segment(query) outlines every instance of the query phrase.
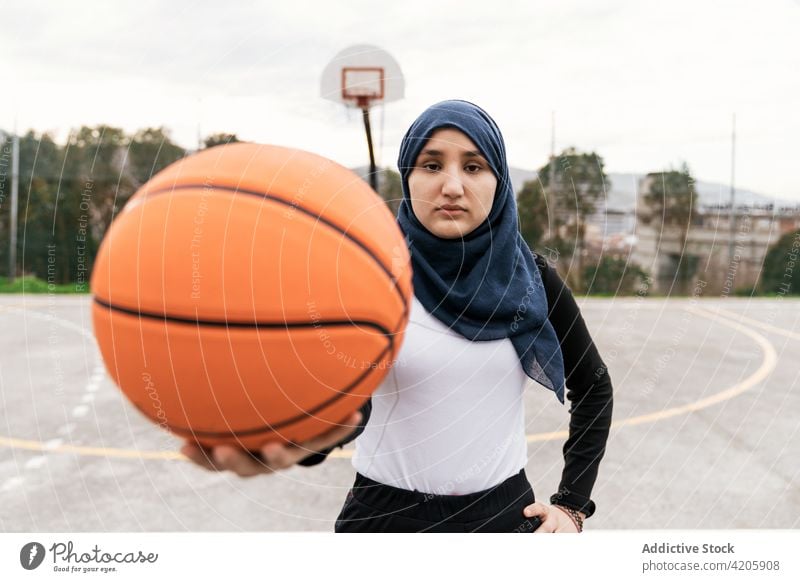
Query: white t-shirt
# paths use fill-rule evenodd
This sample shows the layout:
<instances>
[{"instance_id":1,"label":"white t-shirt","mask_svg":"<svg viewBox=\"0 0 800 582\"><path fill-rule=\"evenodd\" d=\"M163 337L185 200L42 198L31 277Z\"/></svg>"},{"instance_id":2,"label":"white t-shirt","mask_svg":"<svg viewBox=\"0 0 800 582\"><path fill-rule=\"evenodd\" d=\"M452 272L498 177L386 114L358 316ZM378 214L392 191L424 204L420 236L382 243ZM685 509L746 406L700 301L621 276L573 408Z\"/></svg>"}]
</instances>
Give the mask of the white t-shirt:
<instances>
[{"instance_id":1,"label":"white t-shirt","mask_svg":"<svg viewBox=\"0 0 800 582\"><path fill-rule=\"evenodd\" d=\"M372 412L364 431L355 441L356 449L352 462L358 472L373 480L404 489L443 495L467 494L487 489L518 473L527 463L523 393L527 379L510 339L482 342L468 341L429 314L415 296L412 303L405 339L394 365L372 397Z\"/></svg>"}]
</instances>

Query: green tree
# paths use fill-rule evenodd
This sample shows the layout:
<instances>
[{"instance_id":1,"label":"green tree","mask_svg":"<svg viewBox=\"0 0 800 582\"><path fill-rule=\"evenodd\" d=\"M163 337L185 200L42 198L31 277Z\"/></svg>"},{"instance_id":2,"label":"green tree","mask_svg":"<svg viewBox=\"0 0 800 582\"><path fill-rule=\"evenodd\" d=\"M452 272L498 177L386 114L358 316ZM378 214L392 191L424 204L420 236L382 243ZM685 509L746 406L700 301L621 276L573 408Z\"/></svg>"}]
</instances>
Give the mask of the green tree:
<instances>
[{"instance_id":1,"label":"green tree","mask_svg":"<svg viewBox=\"0 0 800 582\"><path fill-rule=\"evenodd\" d=\"M535 249L547 232L549 221L547 202L543 186L539 180L535 179L525 182L517 197L517 204L520 226L520 232L530 248Z\"/></svg>"},{"instance_id":2,"label":"green tree","mask_svg":"<svg viewBox=\"0 0 800 582\"><path fill-rule=\"evenodd\" d=\"M603 256L597 264L586 266L583 273L587 286L587 294L630 295L639 287L646 278L646 273L639 267L630 263L624 259L607 256Z\"/></svg>"},{"instance_id":3,"label":"green tree","mask_svg":"<svg viewBox=\"0 0 800 582\"><path fill-rule=\"evenodd\" d=\"M538 170L538 177L546 198L546 205L550 210L550 230L547 237L547 244L559 252L563 263L567 261L574 262L575 268L568 273L568 280L573 289L585 289L583 278L583 261L586 218L595 213L610 184L604 168L604 162L601 156L595 152L580 152L573 147L564 150L558 157L554 158Z\"/></svg>"},{"instance_id":4,"label":"green tree","mask_svg":"<svg viewBox=\"0 0 800 582\"><path fill-rule=\"evenodd\" d=\"M65 178L69 179L64 184L61 195L65 197L65 209L75 207L77 211L75 217L64 217L65 220L82 220L88 217L92 238L99 243L116 213L133 194L138 186L138 182L128 163L128 154L129 138L121 128L100 125L95 127L82 127L71 134L65 149Z\"/></svg>"},{"instance_id":5,"label":"green tree","mask_svg":"<svg viewBox=\"0 0 800 582\"><path fill-rule=\"evenodd\" d=\"M759 284L760 291L766 293L775 293L783 295L800 295L800 241L800 230L784 234L769 250L765 257Z\"/></svg>"},{"instance_id":6,"label":"green tree","mask_svg":"<svg viewBox=\"0 0 800 582\"><path fill-rule=\"evenodd\" d=\"M645 225L651 225L661 232L659 240L661 244L672 242L681 250L680 254L671 256L675 268L673 272L667 274L677 286L679 292L685 292L697 268L699 258L684 252L698 200L694 181L687 164L683 163L680 170L671 169L667 171L649 173L645 178L642 194L643 205L639 210L637 219Z\"/></svg>"},{"instance_id":7,"label":"green tree","mask_svg":"<svg viewBox=\"0 0 800 582\"><path fill-rule=\"evenodd\" d=\"M139 188L157 173L176 161L182 159L186 154L186 150L172 141L169 131L162 127L139 130L129 140L127 159L127 164L130 174L133 178L135 189Z\"/></svg>"},{"instance_id":8,"label":"green tree","mask_svg":"<svg viewBox=\"0 0 800 582\"><path fill-rule=\"evenodd\" d=\"M649 173L646 177L642 198L645 206L640 210L638 219L645 224L656 223L665 226L675 226L687 231L691 223L697 203L697 197L694 180L687 165L683 163L681 169Z\"/></svg>"},{"instance_id":9,"label":"green tree","mask_svg":"<svg viewBox=\"0 0 800 582\"><path fill-rule=\"evenodd\" d=\"M388 168L383 168L379 171L378 178L378 192L381 197L386 203L393 215L396 216L401 202L403 198L402 183L400 174Z\"/></svg>"},{"instance_id":10,"label":"green tree","mask_svg":"<svg viewBox=\"0 0 800 582\"><path fill-rule=\"evenodd\" d=\"M206 137L204 140L204 145L206 149L221 145L240 142L236 134L224 133L216 133Z\"/></svg>"},{"instance_id":11,"label":"green tree","mask_svg":"<svg viewBox=\"0 0 800 582\"><path fill-rule=\"evenodd\" d=\"M69 225L74 224L77 207L71 203L71 193L73 189L73 178L65 161L65 149L56 144L49 134L29 131L19 139L20 157L18 232L17 243L17 274L32 274L46 281L54 283L66 283L71 279L75 265L76 246L69 236L75 232L69 229ZM7 240L8 209L3 207L3 238ZM8 262L8 244L0 244L3 266ZM6 183L10 188L10 179Z\"/></svg>"},{"instance_id":12,"label":"green tree","mask_svg":"<svg viewBox=\"0 0 800 582\"><path fill-rule=\"evenodd\" d=\"M72 131L64 147L55 143L50 135L30 132L20 138L20 188L18 236L18 272L34 275L48 282L65 283L72 281L86 284L99 243L115 214L137 189L155 173L185 155L184 149L173 143L164 128L150 128L139 131L131 137L119 128L102 125L94 127L82 127ZM0 206L0 234L8 237L8 204ZM4 200L9 197L10 178L0 184L4 191L0 195ZM0 259L5 265L8 255L8 245L0 245Z\"/></svg>"}]
</instances>

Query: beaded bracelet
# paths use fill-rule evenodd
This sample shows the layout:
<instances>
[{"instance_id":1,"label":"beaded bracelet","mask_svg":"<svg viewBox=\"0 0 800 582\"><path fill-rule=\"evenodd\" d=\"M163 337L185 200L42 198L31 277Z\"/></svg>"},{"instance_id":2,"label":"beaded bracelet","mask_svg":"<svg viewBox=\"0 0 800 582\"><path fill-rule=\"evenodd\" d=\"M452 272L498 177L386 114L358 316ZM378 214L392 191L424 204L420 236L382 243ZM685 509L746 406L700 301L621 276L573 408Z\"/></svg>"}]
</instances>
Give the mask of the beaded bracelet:
<instances>
[{"instance_id":1,"label":"beaded bracelet","mask_svg":"<svg viewBox=\"0 0 800 582\"><path fill-rule=\"evenodd\" d=\"M556 504L555 506L566 513L574 523L579 533L583 531L583 519L577 511L571 508L563 506Z\"/></svg>"}]
</instances>

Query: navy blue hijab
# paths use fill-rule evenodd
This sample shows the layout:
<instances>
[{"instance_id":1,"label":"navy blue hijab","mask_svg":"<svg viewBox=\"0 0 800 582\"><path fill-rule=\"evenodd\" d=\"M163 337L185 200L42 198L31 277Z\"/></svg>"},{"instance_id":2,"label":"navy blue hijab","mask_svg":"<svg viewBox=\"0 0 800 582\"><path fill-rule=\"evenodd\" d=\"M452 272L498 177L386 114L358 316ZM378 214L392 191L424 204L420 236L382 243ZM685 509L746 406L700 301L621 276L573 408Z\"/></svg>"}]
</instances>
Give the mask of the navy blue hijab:
<instances>
[{"instance_id":1,"label":"navy blue hijab","mask_svg":"<svg viewBox=\"0 0 800 582\"><path fill-rule=\"evenodd\" d=\"M450 100L435 104L422 113L408 130L401 143L398 165L402 177L403 199L398 212L398 223L406 236L411 255L415 295L428 312L457 333L472 341L486 341L510 338L519 356L521 364L527 375L554 392L560 402L564 404L564 364L557 336L547 317L548 305L540 272L526 243L519 233L516 201L510 180L503 137L494 120L478 106L462 100ZM464 238L444 239L429 232L413 214L407 180L424 145L438 128L455 128L469 137L483 155L497 179L497 186L491 210L486 220Z\"/></svg>"}]
</instances>

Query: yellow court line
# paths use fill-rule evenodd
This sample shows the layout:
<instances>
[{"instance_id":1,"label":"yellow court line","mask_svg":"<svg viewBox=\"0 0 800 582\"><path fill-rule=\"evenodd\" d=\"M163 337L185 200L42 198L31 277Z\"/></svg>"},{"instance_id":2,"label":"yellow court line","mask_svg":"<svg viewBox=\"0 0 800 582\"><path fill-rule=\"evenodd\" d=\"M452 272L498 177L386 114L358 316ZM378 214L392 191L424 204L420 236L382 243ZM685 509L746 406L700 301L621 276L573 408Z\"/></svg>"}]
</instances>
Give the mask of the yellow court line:
<instances>
[{"instance_id":1,"label":"yellow court line","mask_svg":"<svg viewBox=\"0 0 800 582\"><path fill-rule=\"evenodd\" d=\"M736 319L740 322L745 323L753 327L757 327L773 333L785 336L794 339L800 339L800 333L795 332L778 327L743 315L735 312L730 311L720 307L716 307L709 309L713 312L724 315L732 319Z\"/></svg>"},{"instance_id":2,"label":"yellow court line","mask_svg":"<svg viewBox=\"0 0 800 582\"><path fill-rule=\"evenodd\" d=\"M42 452L71 453L87 456L98 456L124 458L159 459L164 460L188 460L180 453L165 451L143 451L135 449L127 449L64 445L51 445L39 441L18 439L0 436L0 446Z\"/></svg>"},{"instance_id":3,"label":"yellow court line","mask_svg":"<svg viewBox=\"0 0 800 582\"><path fill-rule=\"evenodd\" d=\"M765 337L737 322L728 320L711 312L707 309L690 306L683 308L692 313L716 321L734 329L750 337L761 347L764 356L760 367L746 379L728 388L710 396L687 404L647 414L612 422L611 429L617 429L624 426L633 426L653 422L696 411L735 397L763 381L775 368L777 364L777 354L773 346ZM531 442L568 438L569 431L556 432L528 435L527 440Z\"/></svg>"},{"instance_id":4,"label":"yellow court line","mask_svg":"<svg viewBox=\"0 0 800 582\"><path fill-rule=\"evenodd\" d=\"M777 354L773 346L766 338L742 324L735 321L731 321L704 308L690 307L684 308L695 314L718 322L734 329L750 337L761 347L764 357L758 370L742 381L728 388L710 396L688 404L652 413L612 422L611 429L649 423L696 411L735 397L763 381L777 366ZM177 452L142 451L138 450L96 447L88 447L68 445L51 445L37 441L16 439L0 436L0 446L43 452L72 453L88 456L103 456L108 457L171 460L187 461L186 457ZM570 435L567 430L527 435L527 442L540 442L554 440L565 440ZM333 458L352 458L352 450L335 450L329 455Z\"/></svg>"},{"instance_id":5,"label":"yellow court line","mask_svg":"<svg viewBox=\"0 0 800 582\"><path fill-rule=\"evenodd\" d=\"M633 417L616 422L612 422L611 429L653 422L699 410L732 398L759 384L774 370L777 364L777 354L771 343L762 335L735 321L730 321L703 308L687 307L688 311L715 321L732 328L750 337L761 347L764 356L760 367L746 379L728 388L710 396L684 405L644 415Z\"/></svg>"}]
</instances>

